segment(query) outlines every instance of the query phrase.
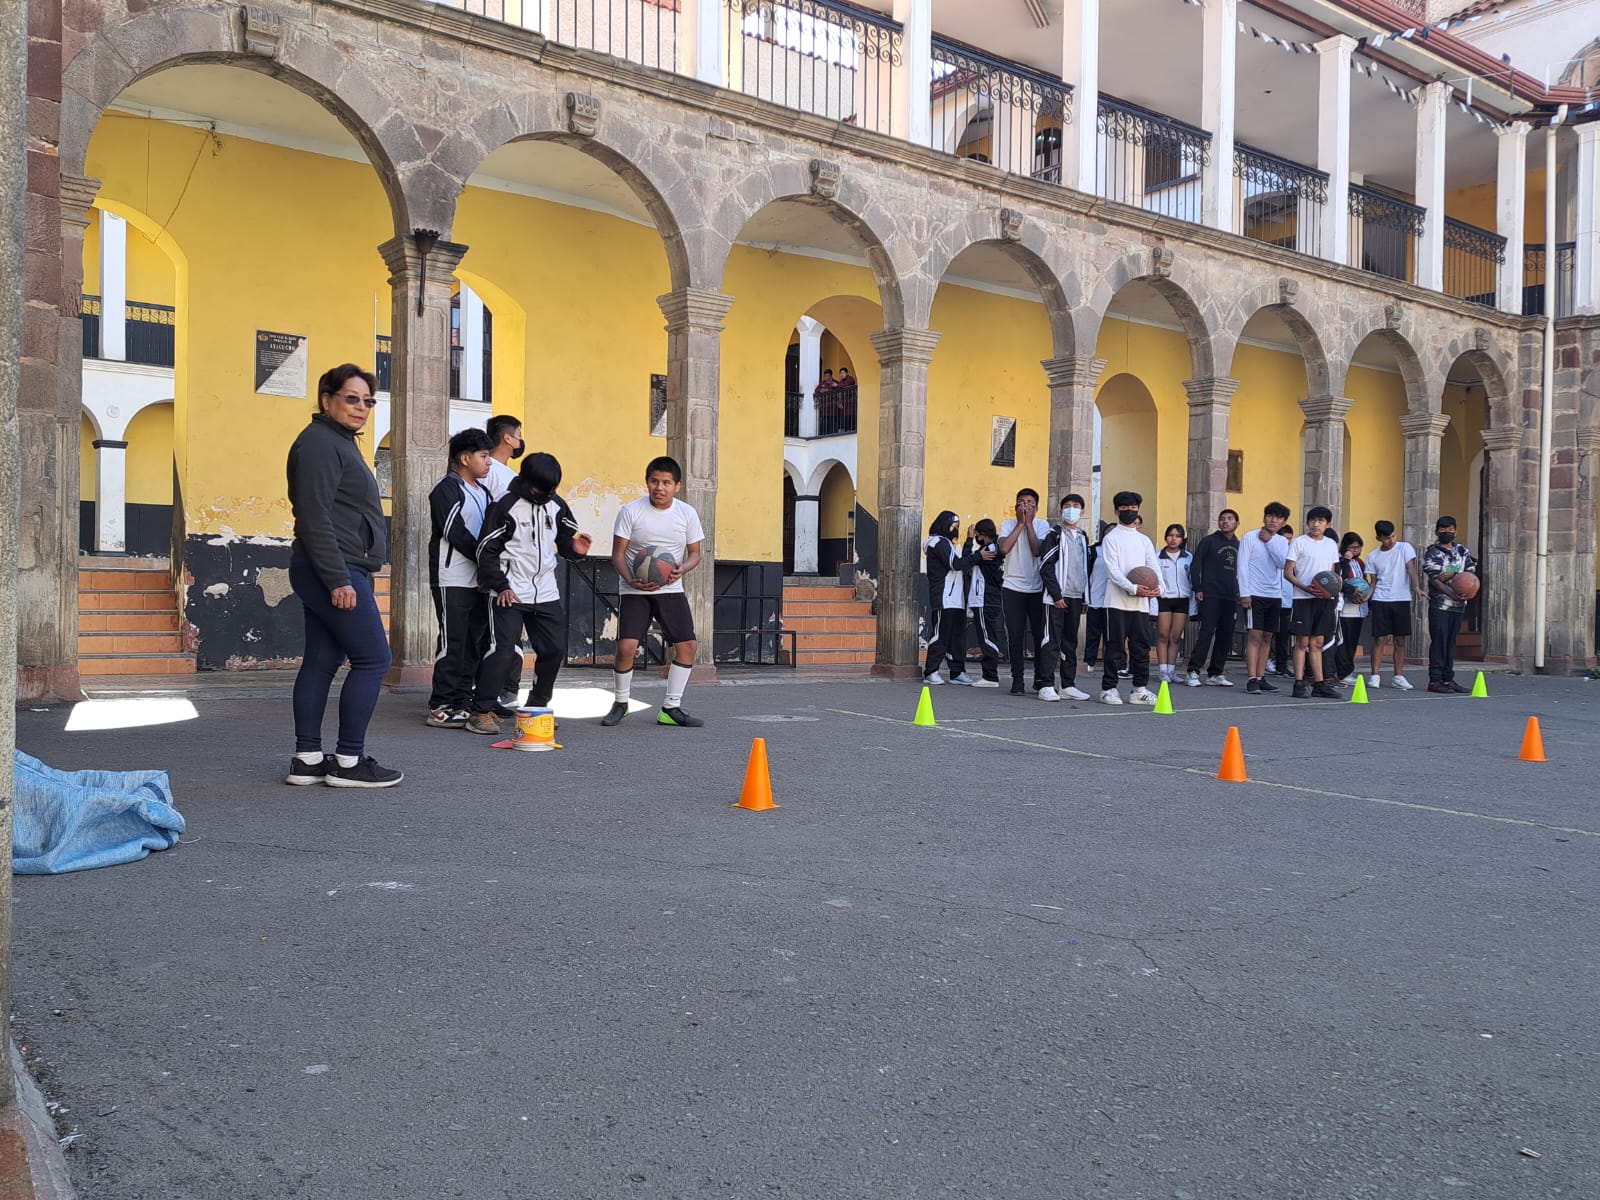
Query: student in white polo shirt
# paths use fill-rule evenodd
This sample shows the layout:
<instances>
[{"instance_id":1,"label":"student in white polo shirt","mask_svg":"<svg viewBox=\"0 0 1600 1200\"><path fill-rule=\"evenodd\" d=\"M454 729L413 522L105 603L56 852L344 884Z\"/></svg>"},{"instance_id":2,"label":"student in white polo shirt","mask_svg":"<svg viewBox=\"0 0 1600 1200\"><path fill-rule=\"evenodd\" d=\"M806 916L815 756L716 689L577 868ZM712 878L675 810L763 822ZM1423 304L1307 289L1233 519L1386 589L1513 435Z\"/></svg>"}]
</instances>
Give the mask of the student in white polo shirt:
<instances>
[{"instance_id":1,"label":"student in white polo shirt","mask_svg":"<svg viewBox=\"0 0 1600 1200\"><path fill-rule=\"evenodd\" d=\"M1279 501L1265 505L1261 529L1241 537L1237 557L1239 604L1247 612L1248 638L1246 646L1247 694L1278 691L1265 678L1265 667L1282 608L1283 568L1287 558L1287 543L1276 535L1290 515L1288 508Z\"/></svg>"}]
</instances>

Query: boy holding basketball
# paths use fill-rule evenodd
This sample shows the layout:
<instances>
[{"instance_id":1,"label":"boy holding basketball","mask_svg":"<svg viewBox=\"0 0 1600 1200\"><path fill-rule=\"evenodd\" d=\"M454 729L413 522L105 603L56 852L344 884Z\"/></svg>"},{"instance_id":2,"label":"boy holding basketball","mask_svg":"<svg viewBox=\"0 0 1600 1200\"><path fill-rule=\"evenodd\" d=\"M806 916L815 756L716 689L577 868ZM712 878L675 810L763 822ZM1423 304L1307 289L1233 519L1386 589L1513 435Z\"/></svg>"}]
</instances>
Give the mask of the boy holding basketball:
<instances>
[{"instance_id":1,"label":"boy holding basketball","mask_svg":"<svg viewBox=\"0 0 1600 1200\"><path fill-rule=\"evenodd\" d=\"M1462 573L1476 574L1479 564L1466 546L1456 542L1456 520L1449 516L1442 516L1436 521L1436 540L1422 555L1421 568L1428 580L1429 666L1429 692L1461 695L1469 690L1454 680L1454 652L1468 597L1455 592L1455 579Z\"/></svg>"},{"instance_id":2,"label":"boy holding basketball","mask_svg":"<svg viewBox=\"0 0 1600 1200\"><path fill-rule=\"evenodd\" d=\"M1284 569L1284 577L1294 588L1291 622L1291 631L1294 636L1293 658L1295 679L1292 693L1295 698L1339 698L1338 693L1323 678L1323 643L1337 631L1337 586L1331 592L1317 577L1331 574L1339 559L1339 548L1325 533L1332 519L1332 511L1325 507L1317 506L1308 510L1305 533L1293 539L1288 549ZM1305 681L1309 671L1311 683Z\"/></svg>"},{"instance_id":3,"label":"boy holding basketball","mask_svg":"<svg viewBox=\"0 0 1600 1200\"><path fill-rule=\"evenodd\" d=\"M608 727L617 725L628 715L634 659L653 619L675 651L668 673L667 694L655 721L658 725L693 728L705 724L680 706L691 675L697 644L692 613L682 582L683 576L700 564L704 533L696 510L677 498L682 478L681 467L675 459L663 455L648 463L645 479L647 495L622 507L614 527L612 560L619 578L620 598L618 637L614 661L614 703L600 723Z\"/></svg>"}]
</instances>

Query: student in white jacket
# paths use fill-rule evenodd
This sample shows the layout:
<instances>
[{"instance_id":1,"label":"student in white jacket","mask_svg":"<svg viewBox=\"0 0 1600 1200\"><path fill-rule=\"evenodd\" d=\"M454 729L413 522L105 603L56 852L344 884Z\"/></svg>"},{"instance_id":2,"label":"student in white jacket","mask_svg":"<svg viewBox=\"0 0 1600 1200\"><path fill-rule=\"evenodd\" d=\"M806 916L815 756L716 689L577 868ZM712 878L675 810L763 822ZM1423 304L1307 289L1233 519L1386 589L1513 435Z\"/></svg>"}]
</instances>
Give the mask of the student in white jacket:
<instances>
[{"instance_id":1,"label":"student in white jacket","mask_svg":"<svg viewBox=\"0 0 1600 1200\"><path fill-rule=\"evenodd\" d=\"M1160 570L1155 549L1149 538L1134 528L1143 498L1138 492L1125 491L1117 493L1112 501L1119 525L1107 533L1100 546L1100 555L1105 564L1106 633L1103 654L1101 703L1118 706L1123 702L1117 688L1118 671L1122 667L1125 649L1133 685L1129 703L1153 706L1157 697L1149 689L1149 602L1159 594L1159 583L1137 584L1129 579L1128 572L1145 566L1158 581Z\"/></svg>"}]
</instances>

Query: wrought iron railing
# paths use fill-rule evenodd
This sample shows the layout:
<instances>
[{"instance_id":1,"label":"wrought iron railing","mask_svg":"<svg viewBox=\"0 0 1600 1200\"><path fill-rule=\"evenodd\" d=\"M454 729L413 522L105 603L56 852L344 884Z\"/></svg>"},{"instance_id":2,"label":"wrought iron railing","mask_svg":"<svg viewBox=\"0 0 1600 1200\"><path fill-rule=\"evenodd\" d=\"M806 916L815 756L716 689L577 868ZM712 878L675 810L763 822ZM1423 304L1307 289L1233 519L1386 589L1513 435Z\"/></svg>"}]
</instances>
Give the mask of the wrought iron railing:
<instances>
[{"instance_id":1,"label":"wrought iron railing","mask_svg":"<svg viewBox=\"0 0 1600 1200\"><path fill-rule=\"evenodd\" d=\"M784 436L788 438L797 438L801 436L801 415L806 393L802 391L785 391Z\"/></svg>"},{"instance_id":2,"label":"wrought iron railing","mask_svg":"<svg viewBox=\"0 0 1600 1200\"><path fill-rule=\"evenodd\" d=\"M124 353L119 361L143 365L172 368L175 364L176 313L174 307L139 301L129 301L125 304L124 333ZM103 310L101 296L83 295L80 304L83 358L98 359L103 356L102 331Z\"/></svg>"},{"instance_id":3,"label":"wrought iron railing","mask_svg":"<svg viewBox=\"0 0 1600 1200\"><path fill-rule=\"evenodd\" d=\"M830 388L818 387L812 394L815 417L815 432L810 432L810 424L804 418L806 392L802 391L785 391L785 438L817 438L851 435L857 433L858 386L838 387Z\"/></svg>"},{"instance_id":4,"label":"wrought iron railing","mask_svg":"<svg viewBox=\"0 0 1600 1200\"><path fill-rule=\"evenodd\" d=\"M1312 255L1322 254L1322 223L1328 197L1328 177L1326 173L1242 144L1235 146L1233 173L1238 182L1235 194L1237 228L1244 236Z\"/></svg>"},{"instance_id":5,"label":"wrought iron railing","mask_svg":"<svg viewBox=\"0 0 1600 1200\"><path fill-rule=\"evenodd\" d=\"M726 0L726 85L732 89L800 111L884 133L893 133L893 73L903 66L903 31L896 22L837 0Z\"/></svg>"},{"instance_id":6,"label":"wrought iron railing","mask_svg":"<svg viewBox=\"0 0 1600 1200\"><path fill-rule=\"evenodd\" d=\"M1201 172L1210 159L1210 134L1196 127L1111 97L1101 96L1097 117L1099 193L1109 198L1198 224L1202 215Z\"/></svg>"},{"instance_id":7,"label":"wrought iron railing","mask_svg":"<svg viewBox=\"0 0 1600 1200\"><path fill-rule=\"evenodd\" d=\"M1542 243L1529 243L1524 248L1522 315L1545 315L1544 288L1548 266L1546 245ZM1571 315L1574 307L1576 276L1576 245L1573 241L1555 244L1555 316L1559 318Z\"/></svg>"},{"instance_id":8,"label":"wrought iron railing","mask_svg":"<svg viewBox=\"0 0 1600 1200\"><path fill-rule=\"evenodd\" d=\"M1418 206L1359 185L1351 185L1349 192L1350 242L1353 266L1388 277L1408 281L1414 279L1416 248L1423 231L1425 210Z\"/></svg>"},{"instance_id":9,"label":"wrought iron railing","mask_svg":"<svg viewBox=\"0 0 1600 1200\"><path fill-rule=\"evenodd\" d=\"M1496 305L1499 272L1505 260L1506 238L1495 233L1446 216L1444 223L1443 290L1447 294L1491 307Z\"/></svg>"},{"instance_id":10,"label":"wrought iron railing","mask_svg":"<svg viewBox=\"0 0 1600 1200\"><path fill-rule=\"evenodd\" d=\"M1064 126L1070 116L1071 88L1060 80L990 55L958 42L936 37L932 40L932 97L931 148L994 165L1010 173L1039 177L1053 168L1059 172Z\"/></svg>"},{"instance_id":11,"label":"wrought iron railing","mask_svg":"<svg viewBox=\"0 0 1600 1200\"><path fill-rule=\"evenodd\" d=\"M607 54L648 67L674 72L678 65L677 31L679 0L437 0L442 4L535 32L558 44Z\"/></svg>"},{"instance_id":12,"label":"wrought iron railing","mask_svg":"<svg viewBox=\"0 0 1600 1200\"><path fill-rule=\"evenodd\" d=\"M386 335L376 335L375 340L375 364L374 373L377 379L377 392L392 392L392 339Z\"/></svg>"}]
</instances>

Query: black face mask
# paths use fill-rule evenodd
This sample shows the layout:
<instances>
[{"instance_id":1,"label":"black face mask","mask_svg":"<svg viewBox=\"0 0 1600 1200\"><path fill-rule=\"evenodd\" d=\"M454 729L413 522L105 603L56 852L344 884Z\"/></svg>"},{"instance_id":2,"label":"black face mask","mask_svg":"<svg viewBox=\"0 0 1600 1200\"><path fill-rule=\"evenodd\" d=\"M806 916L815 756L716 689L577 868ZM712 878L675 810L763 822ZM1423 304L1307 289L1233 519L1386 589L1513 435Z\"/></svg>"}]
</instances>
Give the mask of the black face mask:
<instances>
[{"instance_id":1,"label":"black face mask","mask_svg":"<svg viewBox=\"0 0 1600 1200\"><path fill-rule=\"evenodd\" d=\"M1442 545L1449 545L1454 541L1455 535L1453 532L1445 531L1437 533L1437 540Z\"/></svg>"},{"instance_id":2,"label":"black face mask","mask_svg":"<svg viewBox=\"0 0 1600 1200\"><path fill-rule=\"evenodd\" d=\"M1122 525L1129 526L1134 524L1139 518L1139 512L1127 510L1122 510L1117 513L1118 520Z\"/></svg>"},{"instance_id":3,"label":"black face mask","mask_svg":"<svg viewBox=\"0 0 1600 1200\"><path fill-rule=\"evenodd\" d=\"M510 453L510 458L514 460L522 457L525 449L525 442L517 445Z\"/></svg>"}]
</instances>

